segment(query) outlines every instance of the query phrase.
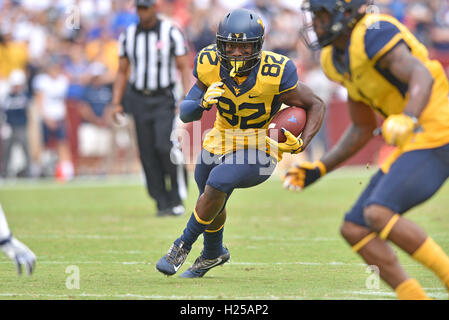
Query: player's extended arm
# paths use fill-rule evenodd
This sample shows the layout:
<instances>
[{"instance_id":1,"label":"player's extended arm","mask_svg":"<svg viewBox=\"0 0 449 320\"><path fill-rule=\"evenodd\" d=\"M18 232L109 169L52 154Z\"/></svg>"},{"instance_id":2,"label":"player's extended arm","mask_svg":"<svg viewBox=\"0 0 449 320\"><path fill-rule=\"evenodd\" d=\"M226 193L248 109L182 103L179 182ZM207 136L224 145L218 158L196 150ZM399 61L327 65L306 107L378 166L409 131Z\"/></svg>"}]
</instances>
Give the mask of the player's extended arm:
<instances>
[{"instance_id":1,"label":"player's extended arm","mask_svg":"<svg viewBox=\"0 0 449 320\"><path fill-rule=\"evenodd\" d=\"M382 129L382 134L387 143L401 147L412 135L418 124L418 118L428 103L430 97L433 84L433 77L425 66L416 58L411 53L405 43L401 43L379 60L379 66L383 69L387 70L402 82L408 84L408 89L409 99L402 114L390 115L384 122Z\"/></svg>"},{"instance_id":2,"label":"player's extended arm","mask_svg":"<svg viewBox=\"0 0 449 320\"><path fill-rule=\"evenodd\" d=\"M373 136L373 132L378 124L373 110L367 105L361 102L357 102L349 98L347 105L352 123L346 130L335 146L326 154L322 157L321 162L325 165L327 173L334 169L340 164L354 155L364 146L370 141Z\"/></svg>"},{"instance_id":3,"label":"player's extended arm","mask_svg":"<svg viewBox=\"0 0 449 320\"><path fill-rule=\"evenodd\" d=\"M335 146L327 153L323 156L321 160L315 163L304 163L293 167L289 169L284 179L284 187L293 190L300 190L316 181L328 172L334 169L340 164L354 155L373 137L373 132L377 125L377 121L374 113L370 107L361 102L356 102L348 97L348 107L350 116L352 123L346 130Z\"/></svg>"},{"instance_id":4,"label":"player's extended arm","mask_svg":"<svg viewBox=\"0 0 449 320\"><path fill-rule=\"evenodd\" d=\"M322 99L315 95L313 91L303 83L300 83L295 89L287 91L280 96L280 102L290 106L299 106L304 108L307 112L306 123L303 131L300 138L303 140L302 151L306 148L312 139L319 130L322 124L326 110L326 107Z\"/></svg>"},{"instance_id":5,"label":"player's extended arm","mask_svg":"<svg viewBox=\"0 0 449 320\"><path fill-rule=\"evenodd\" d=\"M412 55L409 48L403 43L401 43L379 60L379 65L381 68L389 70L393 75L401 81L408 84L409 99L404 111L404 113L412 115L418 118L428 102L430 97L433 83L433 77L423 63Z\"/></svg>"}]
</instances>

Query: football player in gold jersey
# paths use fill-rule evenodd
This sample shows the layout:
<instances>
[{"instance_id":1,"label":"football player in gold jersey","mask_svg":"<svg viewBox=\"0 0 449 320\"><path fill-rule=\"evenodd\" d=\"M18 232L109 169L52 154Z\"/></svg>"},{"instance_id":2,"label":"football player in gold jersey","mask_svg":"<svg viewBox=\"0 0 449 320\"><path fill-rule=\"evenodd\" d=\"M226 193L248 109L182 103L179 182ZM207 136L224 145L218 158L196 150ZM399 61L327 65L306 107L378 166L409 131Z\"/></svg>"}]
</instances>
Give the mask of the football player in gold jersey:
<instances>
[{"instance_id":1,"label":"football player in gold jersey","mask_svg":"<svg viewBox=\"0 0 449 320\"><path fill-rule=\"evenodd\" d=\"M195 178L200 194L193 212L182 235L174 241L167 254L160 259L156 266L157 270L167 275L174 275L184 262L193 244L202 233L204 237L204 249L192 266L180 276L191 278L201 277L212 268L227 262L230 257L229 251L223 246L223 229L226 218L226 202L234 189L256 186L269 178L283 152L299 153L306 147L321 125L325 110L323 102L309 88L298 82L297 68L290 59L282 55L262 50L264 35L263 22L257 14L245 9L237 9L225 15L218 28L216 45L209 46L200 51L194 61L194 76L198 79L180 106L180 119L185 122L199 120L204 112L215 106L218 110L214 127L206 136L195 170ZM307 112L307 121L300 139L286 131L287 139L286 143L266 142L266 132L270 121L283 104L291 106L303 107Z\"/></svg>"},{"instance_id":2,"label":"football player in gold jersey","mask_svg":"<svg viewBox=\"0 0 449 320\"><path fill-rule=\"evenodd\" d=\"M415 223L404 218L402 214L430 198L441 186L449 175L449 84L442 67L439 62L429 59L427 50L406 27L389 15L367 13L368 4L366 0L305 0L303 6L304 28L302 33L309 47L321 50L321 65L328 78L343 85L348 91L348 108L352 122L336 145L317 162L296 165L287 172L284 182L285 188L300 190L317 180L356 153L378 132L375 111L384 117L381 133L388 144L395 145L397 149L374 176L351 210L346 214L340 233L367 264L379 266L381 278L394 289L399 299L429 299L417 280L409 277L398 261L389 240L425 266L433 271L449 289L449 258L440 247Z\"/></svg>"}]
</instances>

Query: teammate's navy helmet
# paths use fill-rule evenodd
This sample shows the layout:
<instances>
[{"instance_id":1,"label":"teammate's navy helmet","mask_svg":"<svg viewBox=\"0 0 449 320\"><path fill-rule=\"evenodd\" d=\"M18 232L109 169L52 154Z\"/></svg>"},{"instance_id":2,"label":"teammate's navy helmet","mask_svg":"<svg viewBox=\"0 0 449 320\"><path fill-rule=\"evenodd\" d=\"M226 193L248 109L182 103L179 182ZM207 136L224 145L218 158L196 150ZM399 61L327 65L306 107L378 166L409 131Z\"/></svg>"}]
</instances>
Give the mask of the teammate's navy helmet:
<instances>
[{"instance_id":1,"label":"teammate's navy helmet","mask_svg":"<svg viewBox=\"0 0 449 320\"><path fill-rule=\"evenodd\" d=\"M303 25L301 31L302 37L308 47L315 50L322 48L332 43L338 36L352 28L365 13L359 13L359 9L362 5L369 4L373 1L369 0L304 0L302 6ZM330 18L329 24L326 27L327 32L319 37L316 34L313 28L313 18L315 13L322 10L329 12Z\"/></svg>"},{"instance_id":2,"label":"teammate's navy helmet","mask_svg":"<svg viewBox=\"0 0 449 320\"><path fill-rule=\"evenodd\" d=\"M226 14L220 22L216 36L217 49L217 53L221 63L224 68L237 74L245 74L254 68L260 60L262 47L264 40L264 26L260 16L251 11L244 9L236 9ZM250 43L252 48L252 52L250 56L236 57L231 57L226 54L226 43Z\"/></svg>"}]
</instances>

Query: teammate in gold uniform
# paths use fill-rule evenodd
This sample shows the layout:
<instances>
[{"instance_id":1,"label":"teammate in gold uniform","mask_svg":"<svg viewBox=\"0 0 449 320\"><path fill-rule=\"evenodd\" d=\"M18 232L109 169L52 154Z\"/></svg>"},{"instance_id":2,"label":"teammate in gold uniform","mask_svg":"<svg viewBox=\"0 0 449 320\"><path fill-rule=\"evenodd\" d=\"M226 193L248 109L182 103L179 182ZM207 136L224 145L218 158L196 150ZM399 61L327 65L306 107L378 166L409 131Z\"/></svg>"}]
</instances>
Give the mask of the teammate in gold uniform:
<instances>
[{"instance_id":1,"label":"teammate in gold uniform","mask_svg":"<svg viewBox=\"0 0 449 320\"><path fill-rule=\"evenodd\" d=\"M417 225L401 216L406 211L430 198L440 187L449 175L449 84L440 63L429 59L427 50L406 27L391 16L380 14L368 14L366 0L309 0L303 4L305 23L303 34L304 38L311 48L322 48L321 59L322 68L328 77L346 87L348 94L348 106L352 123L336 145L317 162L297 165L289 170L284 181L284 186L290 189L303 189L356 153L378 132L375 111L381 114L385 119L381 128L381 132L386 142L398 148L385 162L349 212L345 216L341 231L343 237L368 264L379 266L381 278L394 289L399 299L429 299L417 280L410 278L399 263L388 239L436 274L449 289L449 258L440 247Z\"/></svg>"},{"instance_id":2,"label":"teammate in gold uniform","mask_svg":"<svg viewBox=\"0 0 449 320\"><path fill-rule=\"evenodd\" d=\"M212 268L227 262L230 257L229 251L223 245L223 228L226 218L226 202L234 189L251 187L260 184L269 178L283 152L299 153L306 147L321 125L325 110L323 102L304 85L298 82L297 70L293 62L285 56L262 50L264 35L263 23L256 13L243 9L237 9L225 15L218 28L216 45L209 46L200 51L194 61L194 75L198 80L180 106L180 117L185 123L200 119L203 113L215 105L218 111L214 127L206 136L195 170L195 178L200 194L194 210L182 235L176 239L166 255L161 258L156 265L157 270L167 275L174 275L184 262L193 244L201 233L204 237L204 249L191 267L180 276L194 278L201 277ZM266 142L266 130L271 120L283 103L287 105L302 107L307 110L307 123L300 139L285 131L288 140L284 143Z\"/></svg>"}]
</instances>

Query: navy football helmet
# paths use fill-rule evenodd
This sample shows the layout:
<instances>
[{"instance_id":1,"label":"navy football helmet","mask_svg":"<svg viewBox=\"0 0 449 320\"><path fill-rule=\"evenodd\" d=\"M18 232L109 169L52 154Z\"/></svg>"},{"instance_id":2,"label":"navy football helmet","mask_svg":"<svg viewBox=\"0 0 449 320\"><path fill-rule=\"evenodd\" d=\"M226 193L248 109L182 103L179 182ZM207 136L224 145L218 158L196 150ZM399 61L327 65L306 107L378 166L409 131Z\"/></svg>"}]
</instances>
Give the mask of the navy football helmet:
<instances>
[{"instance_id":1,"label":"navy football helmet","mask_svg":"<svg viewBox=\"0 0 449 320\"><path fill-rule=\"evenodd\" d=\"M301 29L301 36L308 47L314 50L318 50L330 44L340 35L348 31L362 18L365 13L359 13L359 10L362 5L368 5L372 4L372 0L304 0L302 6L303 25ZM313 27L314 14L323 10L328 11L330 18L328 25L324 28L328 31L319 37L316 34Z\"/></svg>"},{"instance_id":2,"label":"navy football helmet","mask_svg":"<svg viewBox=\"0 0 449 320\"><path fill-rule=\"evenodd\" d=\"M219 58L222 66L233 74L240 75L245 75L257 65L261 57L262 46L264 41L264 26L260 16L251 11L244 9L236 9L226 14L220 22L216 36L217 52ZM252 52L250 56L237 57L233 57L226 54L226 43L250 43L252 48Z\"/></svg>"}]
</instances>

